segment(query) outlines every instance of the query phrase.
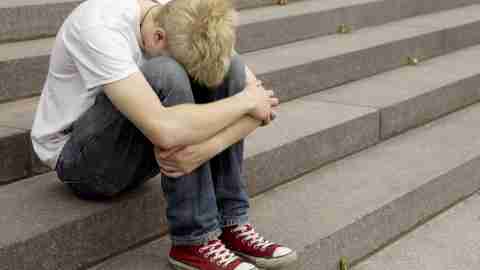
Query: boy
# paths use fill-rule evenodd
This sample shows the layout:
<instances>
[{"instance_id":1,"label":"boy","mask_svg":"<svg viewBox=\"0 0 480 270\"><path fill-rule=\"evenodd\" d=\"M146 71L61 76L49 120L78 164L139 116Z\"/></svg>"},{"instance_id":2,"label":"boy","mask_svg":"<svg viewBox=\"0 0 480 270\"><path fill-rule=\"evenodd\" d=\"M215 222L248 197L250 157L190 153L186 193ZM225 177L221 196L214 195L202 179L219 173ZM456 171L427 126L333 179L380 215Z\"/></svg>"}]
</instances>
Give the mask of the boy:
<instances>
[{"instance_id":1,"label":"boy","mask_svg":"<svg viewBox=\"0 0 480 270\"><path fill-rule=\"evenodd\" d=\"M170 263L178 269L227 270L255 269L255 266L238 257L234 252L261 267L277 267L296 260L296 253L289 248L267 241L256 232L248 221L247 211L249 207L245 181L241 177L243 154L243 138L259 126L268 124L272 120L273 108L279 104L272 91L264 89L234 51L236 12L228 0L176 0L159 3L148 0L87 0L75 9L59 30L51 56L49 71L42 94L32 130L32 140L35 151L42 160L56 170L59 177L76 195L86 199L106 199L137 187L161 172L162 189L167 199L167 216L172 247L169 256Z\"/></svg>"}]
</instances>

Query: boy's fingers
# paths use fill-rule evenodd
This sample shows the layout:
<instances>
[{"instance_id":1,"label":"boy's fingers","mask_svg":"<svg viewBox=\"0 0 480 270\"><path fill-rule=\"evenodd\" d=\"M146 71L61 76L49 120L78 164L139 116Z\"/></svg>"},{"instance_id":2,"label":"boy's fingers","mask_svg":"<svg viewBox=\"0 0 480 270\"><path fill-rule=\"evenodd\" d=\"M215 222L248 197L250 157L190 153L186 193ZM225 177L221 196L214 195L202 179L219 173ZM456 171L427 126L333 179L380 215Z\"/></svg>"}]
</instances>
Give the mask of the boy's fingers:
<instances>
[{"instance_id":1,"label":"boy's fingers","mask_svg":"<svg viewBox=\"0 0 480 270\"><path fill-rule=\"evenodd\" d=\"M169 157L173 154L179 151L185 147L183 146L178 146L169 149L163 150L164 149L159 149L158 153L157 151L158 157L159 157L163 159L167 159Z\"/></svg>"},{"instance_id":2,"label":"boy's fingers","mask_svg":"<svg viewBox=\"0 0 480 270\"><path fill-rule=\"evenodd\" d=\"M271 106L278 106L279 104L279 99L277 98L270 98L270 102Z\"/></svg>"},{"instance_id":3,"label":"boy's fingers","mask_svg":"<svg viewBox=\"0 0 480 270\"><path fill-rule=\"evenodd\" d=\"M275 120L277 117L277 115L275 111L272 111L271 116L271 121Z\"/></svg>"},{"instance_id":4,"label":"boy's fingers","mask_svg":"<svg viewBox=\"0 0 480 270\"><path fill-rule=\"evenodd\" d=\"M166 175L173 178L177 178L183 176L183 173L179 172L169 172L162 169L160 170L162 174Z\"/></svg>"},{"instance_id":5,"label":"boy's fingers","mask_svg":"<svg viewBox=\"0 0 480 270\"><path fill-rule=\"evenodd\" d=\"M179 171L179 169L177 167L170 165L159 163L161 164L159 164L162 169L167 171L170 172Z\"/></svg>"}]
</instances>

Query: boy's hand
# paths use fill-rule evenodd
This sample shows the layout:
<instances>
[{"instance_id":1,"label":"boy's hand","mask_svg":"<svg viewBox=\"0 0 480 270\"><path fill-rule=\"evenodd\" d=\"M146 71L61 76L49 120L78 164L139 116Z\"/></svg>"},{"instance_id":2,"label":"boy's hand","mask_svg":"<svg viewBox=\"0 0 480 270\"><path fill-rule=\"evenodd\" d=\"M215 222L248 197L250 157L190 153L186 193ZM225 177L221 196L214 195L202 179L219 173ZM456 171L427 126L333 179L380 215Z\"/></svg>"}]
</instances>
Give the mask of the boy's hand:
<instances>
[{"instance_id":1,"label":"boy's hand","mask_svg":"<svg viewBox=\"0 0 480 270\"><path fill-rule=\"evenodd\" d=\"M206 142L194 145L176 147L171 149L165 150L155 147L154 150L158 165L160 166L161 173L170 177L177 178L189 174L199 167L213 156L213 150Z\"/></svg>"},{"instance_id":2,"label":"boy's hand","mask_svg":"<svg viewBox=\"0 0 480 270\"><path fill-rule=\"evenodd\" d=\"M263 88L261 81L257 80L258 81L248 82L247 86L243 92L248 98L254 102L254 108L250 111L250 115L258 120L262 121L264 125L268 124L272 119L273 109L271 108L278 106L279 102L278 98L274 97L274 92L271 90L267 90Z\"/></svg>"}]
</instances>

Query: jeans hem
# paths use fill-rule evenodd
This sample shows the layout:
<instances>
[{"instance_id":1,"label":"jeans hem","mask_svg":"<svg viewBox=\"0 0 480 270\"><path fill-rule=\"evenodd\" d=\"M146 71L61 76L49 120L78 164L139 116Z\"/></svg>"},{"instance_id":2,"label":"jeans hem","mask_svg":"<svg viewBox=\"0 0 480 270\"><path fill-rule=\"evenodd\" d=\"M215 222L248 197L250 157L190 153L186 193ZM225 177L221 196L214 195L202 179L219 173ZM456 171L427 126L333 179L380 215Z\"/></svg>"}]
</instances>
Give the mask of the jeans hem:
<instances>
[{"instance_id":1,"label":"jeans hem","mask_svg":"<svg viewBox=\"0 0 480 270\"><path fill-rule=\"evenodd\" d=\"M224 227L236 225L243 225L247 223L248 223L248 215L243 215L241 216L224 216L220 218L220 223L222 227Z\"/></svg>"},{"instance_id":2,"label":"jeans hem","mask_svg":"<svg viewBox=\"0 0 480 270\"><path fill-rule=\"evenodd\" d=\"M207 233L198 237L182 237L170 236L171 241L173 246L182 245L203 245L207 243L211 240L216 240L221 235L222 231L219 227L213 231Z\"/></svg>"}]
</instances>

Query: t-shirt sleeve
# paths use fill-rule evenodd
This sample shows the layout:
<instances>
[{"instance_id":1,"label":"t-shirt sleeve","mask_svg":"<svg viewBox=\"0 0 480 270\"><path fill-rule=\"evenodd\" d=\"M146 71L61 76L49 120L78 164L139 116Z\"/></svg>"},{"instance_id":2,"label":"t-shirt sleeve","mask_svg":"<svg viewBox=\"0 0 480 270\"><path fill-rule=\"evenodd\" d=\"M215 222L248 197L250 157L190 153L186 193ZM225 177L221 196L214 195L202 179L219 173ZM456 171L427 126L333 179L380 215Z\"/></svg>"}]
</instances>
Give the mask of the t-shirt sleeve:
<instances>
[{"instance_id":1,"label":"t-shirt sleeve","mask_svg":"<svg viewBox=\"0 0 480 270\"><path fill-rule=\"evenodd\" d=\"M73 60L87 89L89 89L123 79L134 73L140 71L133 58L130 48L129 42L121 32L104 27L93 27L88 29L76 32L67 32L64 37L67 49Z\"/></svg>"}]
</instances>

